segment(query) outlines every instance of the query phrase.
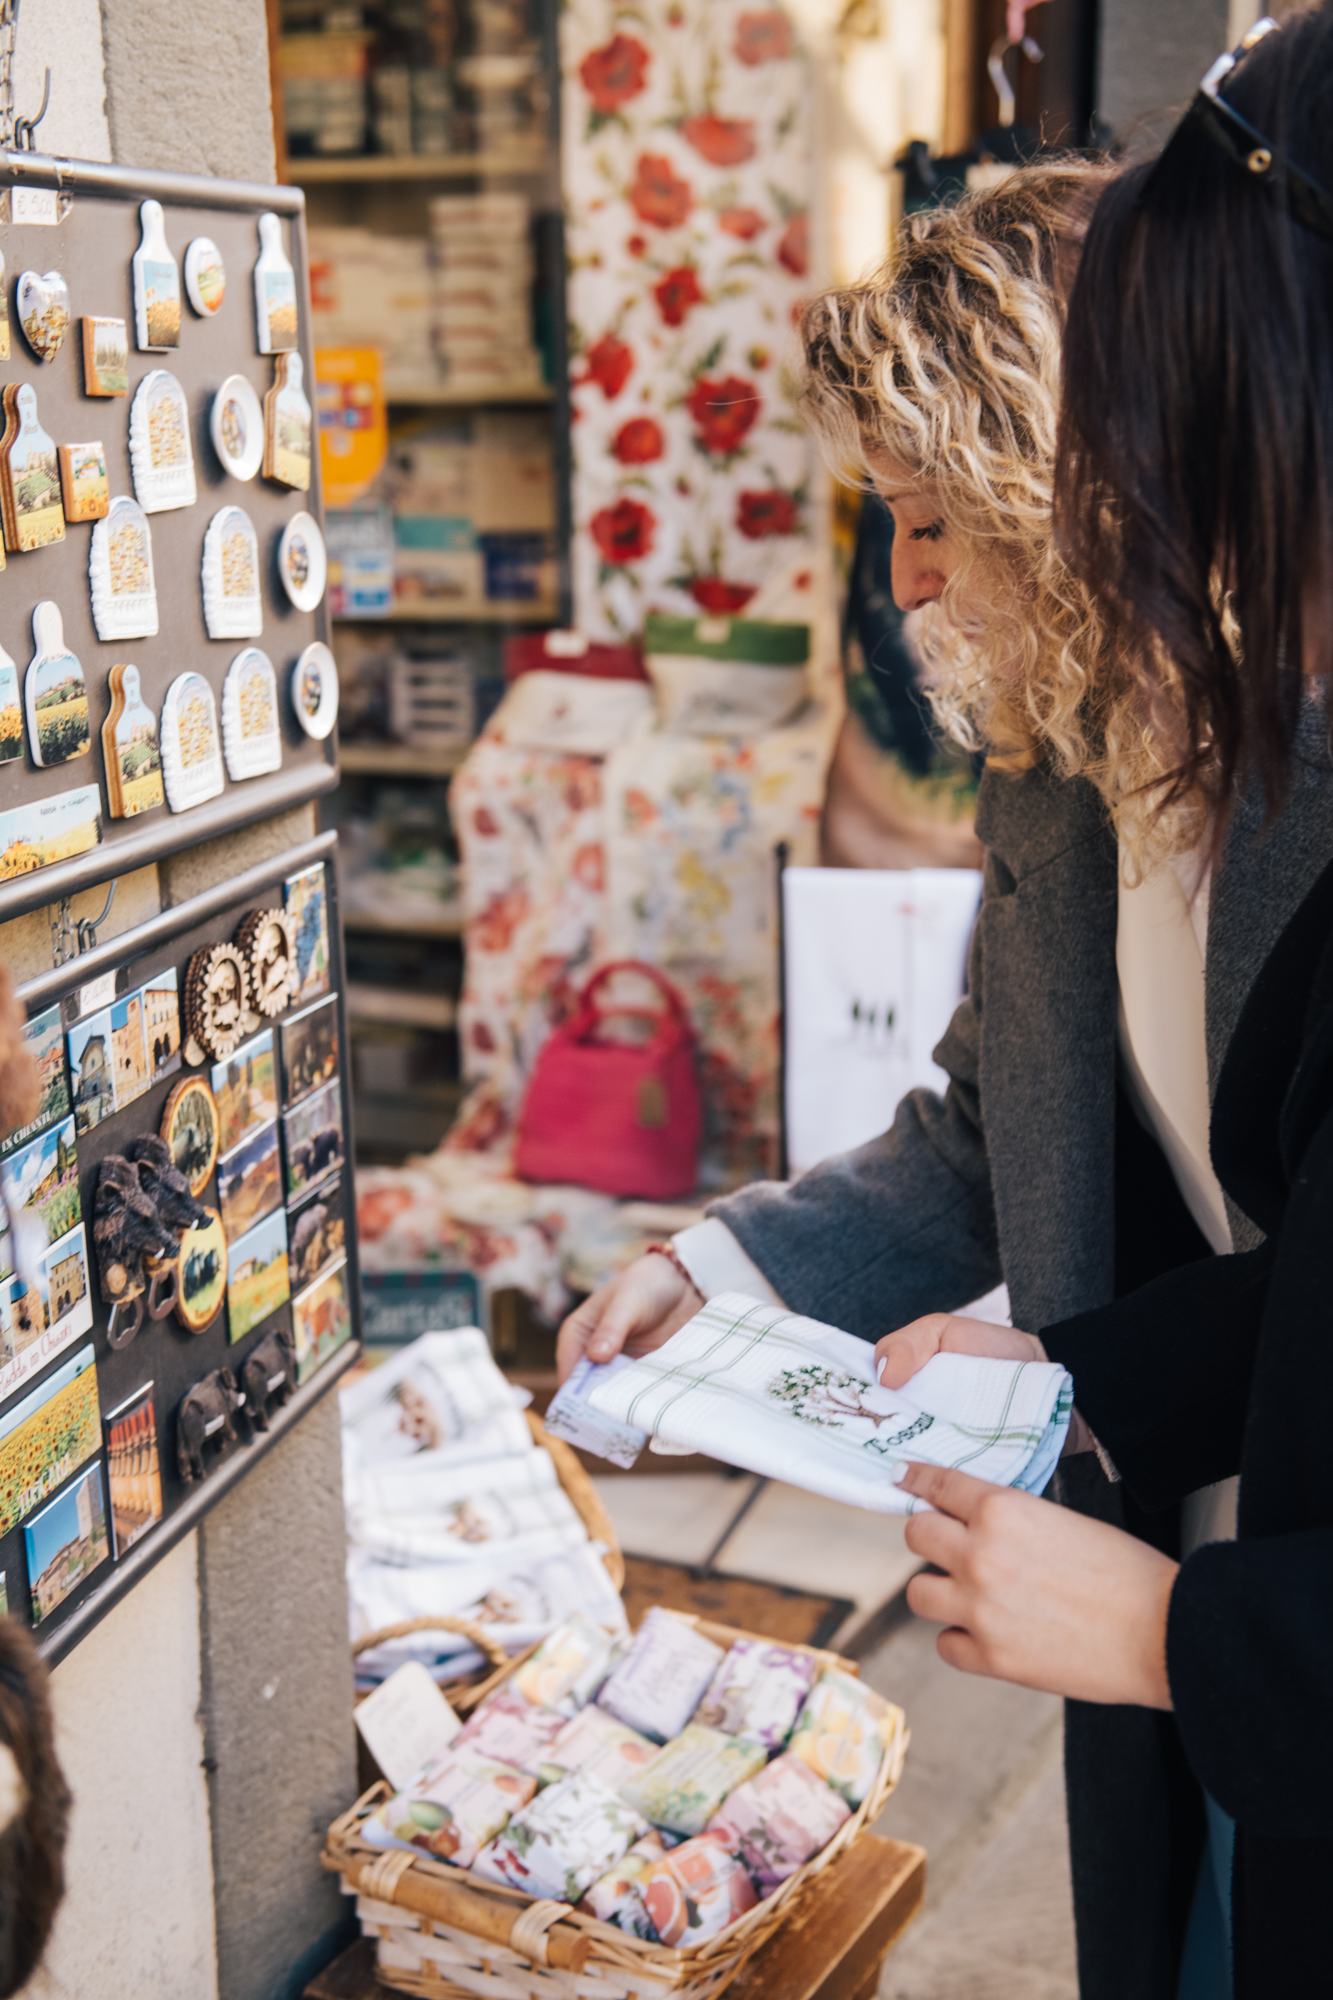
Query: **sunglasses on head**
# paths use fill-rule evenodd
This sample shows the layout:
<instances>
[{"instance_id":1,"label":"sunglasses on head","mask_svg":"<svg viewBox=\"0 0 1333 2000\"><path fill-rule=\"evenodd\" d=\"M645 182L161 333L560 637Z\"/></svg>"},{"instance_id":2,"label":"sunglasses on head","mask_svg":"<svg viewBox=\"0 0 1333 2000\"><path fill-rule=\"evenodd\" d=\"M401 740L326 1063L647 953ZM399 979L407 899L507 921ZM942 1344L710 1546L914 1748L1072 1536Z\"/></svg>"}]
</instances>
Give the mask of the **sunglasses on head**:
<instances>
[{"instance_id":1,"label":"sunglasses on head","mask_svg":"<svg viewBox=\"0 0 1333 2000\"><path fill-rule=\"evenodd\" d=\"M1162 151L1142 195L1146 201L1184 134L1200 132L1257 181L1285 187L1288 205L1296 220L1333 242L1333 199L1320 183L1288 159L1280 159L1274 144L1221 96L1221 88L1247 54L1279 24L1267 16L1254 25L1233 52L1220 55L1204 77L1188 110Z\"/></svg>"}]
</instances>

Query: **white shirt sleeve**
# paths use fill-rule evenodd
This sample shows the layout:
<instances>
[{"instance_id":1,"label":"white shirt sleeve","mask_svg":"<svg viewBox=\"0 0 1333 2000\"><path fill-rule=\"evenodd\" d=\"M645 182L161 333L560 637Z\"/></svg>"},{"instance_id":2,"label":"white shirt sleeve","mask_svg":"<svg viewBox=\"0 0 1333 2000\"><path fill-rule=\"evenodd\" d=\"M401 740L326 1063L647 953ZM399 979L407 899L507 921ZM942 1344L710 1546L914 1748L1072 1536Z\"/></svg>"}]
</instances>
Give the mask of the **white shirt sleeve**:
<instances>
[{"instance_id":1,"label":"white shirt sleeve","mask_svg":"<svg viewBox=\"0 0 1333 2000\"><path fill-rule=\"evenodd\" d=\"M719 1218L709 1217L672 1236L672 1246L705 1301L725 1292L738 1292L762 1302L785 1307L785 1303L727 1226Z\"/></svg>"}]
</instances>

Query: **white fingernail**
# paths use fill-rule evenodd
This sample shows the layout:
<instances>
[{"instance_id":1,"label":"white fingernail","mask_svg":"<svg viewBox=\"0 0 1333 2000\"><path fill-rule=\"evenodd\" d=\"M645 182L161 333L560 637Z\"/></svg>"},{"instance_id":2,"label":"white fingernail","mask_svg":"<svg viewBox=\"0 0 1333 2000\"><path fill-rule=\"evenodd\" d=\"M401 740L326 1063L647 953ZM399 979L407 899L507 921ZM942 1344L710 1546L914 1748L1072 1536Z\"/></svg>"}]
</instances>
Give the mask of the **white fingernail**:
<instances>
[{"instance_id":1,"label":"white fingernail","mask_svg":"<svg viewBox=\"0 0 1333 2000\"><path fill-rule=\"evenodd\" d=\"M902 1484L909 1469L909 1461L891 1461L886 1468L887 1482L897 1485Z\"/></svg>"},{"instance_id":2,"label":"white fingernail","mask_svg":"<svg viewBox=\"0 0 1333 2000\"><path fill-rule=\"evenodd\" d=\"M879 1361L877 1368L877 1379L883 1385L885 1370L887 1366L888 1357L886 1356Z\"/></svg>"}]
</instances>

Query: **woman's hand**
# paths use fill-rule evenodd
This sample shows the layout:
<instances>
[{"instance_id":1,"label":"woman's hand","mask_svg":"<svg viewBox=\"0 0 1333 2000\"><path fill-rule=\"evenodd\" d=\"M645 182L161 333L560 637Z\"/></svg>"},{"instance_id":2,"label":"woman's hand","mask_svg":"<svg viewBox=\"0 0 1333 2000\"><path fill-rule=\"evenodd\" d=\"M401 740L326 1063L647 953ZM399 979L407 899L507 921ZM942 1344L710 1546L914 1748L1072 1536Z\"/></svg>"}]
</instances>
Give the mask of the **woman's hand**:
<instances>
[{"instance_id":1,"label":"woman's hand","mask_svg":"<svg viewBox=\"0 0 1333 2000\"><path fill-rule=\"evenodd\" d=\"M905 1531L909 1549L947 1574L917 1574L908 1585L908 1605L917 1616L945 1625L936 1645L943 1660L959 1669L1086 1701L1172 1708L1166 1668L1166 1612L1179 1565L1128 1534L1023 1492L997 1486L957 1471L915 1463L907 1465L899 1483L939 1511L912 1515Z\"/></svg>"},{"instance_id":2,"label":"woman's hand","mask_svg":"<svg viewBox=\"0 0 1333 2000\"><path fill-rule=\"evenodd\" d=\"M704 1301L697 1289L687 1282L668 1257L650 1254L637 1258L619 1276L596 1290L561 1324L557 1344L557 1371L562 1383L585 1353L592 1362L605 1363L622 1350L635 1357L658 1348L699 1310Z\"/></svg>"},{"instance_id":3,"label":"woman's hand","mask_svg":"<svg viewBox=\"0 0 1333 2000\"><path fill-rule=\"evenodd\" d=\"M1011 1360L1045 1362L1048 1358L1039 1338L1014 1328L944 1313L927 1315L880 1339L875 1348L877 1378L889 1389L899 1389L938 1352L949 1352Z\"/></svg>"}]
</instances>

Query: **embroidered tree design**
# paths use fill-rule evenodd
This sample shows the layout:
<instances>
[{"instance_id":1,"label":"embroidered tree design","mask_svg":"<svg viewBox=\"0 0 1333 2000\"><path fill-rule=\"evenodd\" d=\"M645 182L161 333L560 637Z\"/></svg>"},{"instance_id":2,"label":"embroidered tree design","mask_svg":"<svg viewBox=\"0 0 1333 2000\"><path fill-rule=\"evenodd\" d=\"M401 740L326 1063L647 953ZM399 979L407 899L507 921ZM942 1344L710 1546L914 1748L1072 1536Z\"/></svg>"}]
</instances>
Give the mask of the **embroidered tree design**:
<instances>
[{"instance_id":1,"label":"embroidered tree design","mask_svg":"<svg viewBox=\"0 0 1333 2000\"><path fill-rule=\"evenodd\" d=\"M867 1407L863 1399L870 1385L852 1376L815 1361L781 1373L768 1387L768 1394L800 1419L822 1427L840 1428L850 1419L860 1418L870 1423L877 1434L882 1426L901 1422L898 1410L879 1412ZM880 1451L907 1441L929 1428L934 1418L922 1412L915 1420L886 1440L878 1436L864 1441L870 1449Z\"/></svg>"}]
</instances>

